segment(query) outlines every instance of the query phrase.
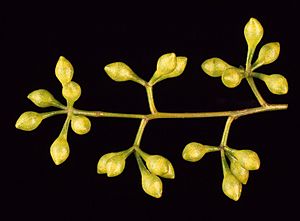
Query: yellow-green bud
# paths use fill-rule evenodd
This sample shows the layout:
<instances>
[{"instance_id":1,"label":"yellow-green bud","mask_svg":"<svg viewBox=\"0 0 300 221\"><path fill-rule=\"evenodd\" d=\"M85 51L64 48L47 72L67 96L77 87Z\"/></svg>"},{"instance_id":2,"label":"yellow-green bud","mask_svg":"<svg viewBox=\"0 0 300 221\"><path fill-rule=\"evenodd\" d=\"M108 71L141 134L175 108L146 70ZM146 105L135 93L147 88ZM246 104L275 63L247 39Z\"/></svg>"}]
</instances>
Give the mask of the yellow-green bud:
<instances>
[{"instance_id":1,"label":"yellow-green bud","mask_svg":"<svg viewBox=\"0 0 300 221\"><path fill-rule=\"evenodd\" d=\"M256 152L255 152L251 150L237 150L229 149L229 151L237 160L241 165L243 167L248 170L255 170L259 169L260 165L260 160ZM226 151L228 150L227 148Z\"/></svg>"},{"instance_id":2,"label":"yellow-green bud","mask_svg":"<svg viewBox=\"0 0 300 221\"><path fill-rule=\"evenodd\" d=\"M182 157L187 161L194 162L198 161L203 158L204 155L209 152L217 151L220 150L216 147L209 146L194 142L190 142L192 143L187 144L184 149L182 153Z\"/></svg>"},{"instance_id":3,"label":"yellow-green bud","mask_svg":"<svg viewBox=\"0 0 300 221\"><path fill-rule=\"evenodd\" d=\"M232 174L228 166L224 150L221 150L221 159L223 172L223 176L222 189L225 195L234 200L237 201L240 197L242 189L242 185L240 181ZM227 147L225 150L228 151L234 150Z\"/></svg>"},{"instance_id":4,"label":"yellow-green bud","mask_svg":"<svg viewBox=\"0 0 300 221\"><path fill-rule=\"evenodd\" d=\"M91 124L90 120L86 117L82 115L73 115L71 121L71 127L75 133L81 135L85 134L89 132L91 128Z\"/></svg>"},{"instance_id":5,"label":"yellow-green bud","mask_svg":"<svg viewBox=\"0 0 300 221\"><path fill-rule=\"evenodd\" d=\"M50 148L50 153L53 160L56 165L58 165L62 163L68 158L70 151L69 146L67 141L63 136L59 136L53 143Z\"/></svg>"},{"instance_id":6,"label":"yellow-green bud","mask_svg":"<svg viewBox=\"0 0 300 221\"><path fill-rule=\"evenodd\" d=\"M178 56L180 57L176 57L176 66L174 70L170 72L168 72L156 71L149 82L150 85L153 85L165 79L170 78L176 77L182 74L186 66L187 62L187 58L186 57L182 57Z\"/></svg>"},{"instance_id":7,"label":"yellow-green bud","mask_svg":"<svg viewBox=\"0 0 300 221\"><path fill-rule=\"evenodd\" d=\"M274 94L280 95L287 94L288 90L288 83L285 77L279 74L274 74L270 75L265 75L262 79L265 83L270 91Z\"/></svg>"},{"instance_id":8,"label":"yellow-green bud","mask_svg":"<svg viewBox=\"0 0 300 221\"><path fill-rule=\"evenodd\" d=\"M147 172L142 172L142 187L145 192L151 196L156 198L160 198L162 194L163 186L161 181L159 177L151 173Z\"/></svg>"},{"instance_id":9,"label":"yellow-green bud","mask_svg":"<svg viewBox=\"0 0 300 221\"><path fill-rule=\"evenodd\" d=\"M233 67L221 59L216 57L214 58L208 59L202 63L201 68L202 66L203 71L207 74L212 77L220 77L226 69Z\"/></svg>"},{"instance_id":10,"label":"yellow-green bud","mask_svg":"<svg viewBox=\"0 0 300 221\"><path fill-rule=\"evenodd\" d=\"M81 90L80 85L73 81L70 81L70 82L64 85L62 91L62 93L65 99L69 102L73 103L77 100L78 100L81 94Z\"/></svg>"},{"instance_id":11,"label":"yellow-green bud","mask_svg":"<svg viewBox=\"0 0 300 221\"><path fill-rule=\"evenodd\" d=\"M273 62L278 58L280 51L280 44L277 42L274 42L266 44L260 49L259 54L257 59L253 65L253 67L260 67L258 66L269 64Z\"/></svg>"},{"instance_id":12,"label":"yellow-green bud","mask_svg":"<svg viewBox=\"0 0 300 221\"><path fill-rule=\"evenodd\" d=\"M225 70L223 74L222 75L222 81L224 85L230 88L233 88L238 86L243 78L242 72L235 68L230 68L226 70Z\"/></svg>"},{"instance_id":13,"label":"yellow-green bud","mask_svg":"<svg viewBox=\"0 0 300 221\"><path fill-rule=\"evenodd\" d=\"M37 128L42 121L43 119L42 115L38 113L30 111L26 111L28 112L24 112L18 119L15 125L16 128L22 130L27 131L31 131Z\"/></svg>"},{"instance_id":14,"label":"yellow-green bud","mask_svg":"<svg viewBox=\"0 0 300 221\"><path fill-rule=\"evenodd\" d=\"M43 108L52 106L58 103L59 103L53 96L50 92L44 89L38 89L40 90L36 90L30 93L27 97L29 99L36 105L39 107Z\"/></svg>"},{"instance_id":15,"label":"yellow-green bud","mask_svg":"<svg viewBox=\"0 0 300 221\"><path fill-rule=\"evenodd\" d=\"M257 45L260 41L262 39L263 33L263 28L259 21L257 19L253 18L251 18L245 26L244 31L244 35L248 45L248 48L252 51L254 51Z\"/></svg>"},{"instance_id":16,"label":"yellow-green bud","mask_svg":"<svg viewBox=\"0 0 300 221\"><path fill-rule=\"evenodd\" d=\"M170 161L162 156L158 155L151 155L147 157L145 159L147 167L151 173L152 173L165 178L173 179L175 178L175 174L174 169Z\"/></svg>"},{"instance_id":17,"label":"yellow-green bud","mask_svg":"<svg viewBox=\"0 0 300 221\"><path fill-rule=\"evenodd\" d=\"M103 174L107 173L106 165L108 160L112 157L116 155L118 153L114 153L114 152L112 153L108 153L102 156L99 160L97 166L97 173L99 174Z\"/></svg>"},{"instance_id":18,"label":"yellow-green bud","mask_svg":"<svg viewBox=\"0 0 300 221\"><path fill-rule=\"evenodd\" d=\"M232 173L242 184L246 184L248 180L249 176L249 171L243 167L241 165L238 161L232 158L231 160L230 158L231 163L230 164L230 169Z\"/></svg>"},{"instance_id":19,"label":"yellow-green bud","mask_svg":"<svg viewBox=\"0 0 300 221\"><path fill-rule=\"evenodd\" d=\"M143 79L142 79L134 73L132 69L124 63L122 62L116 62L106 65L104 69L108 76L115 81L119 82L126 81L130 80L138 83L144 85L145 83Z\"/></svg>"},{"instance_id":20,"label":"yellow-green bud","mask_svg":"<svg viewBox=\"0 0 300 221\"><path fill-rule=\"evenodd\" d=\"M126 156L125 156L121 154L119 155L117 155L113 156L107 160L106 165L106 172L108 177L114 177L120 175L123 171L125 167L125 164Z\"/></svg>"},{"instance_id":21,"label":"yellow-green bud","mask_svg":"<svg viewBox=\"0 0 300 221\"><path fill-rule=\"evenodd\" d=\"M156 75L161 75L168 74L173 71L176 67L177 60L176 57L175 53L167 53L169 54L165 54L160 57L157 62L157 70L155 71L160 72Z\"/></svg>"},{"instance_id":22,"label":"yellow-green bud","mask_svg":"<svg viewBox=\"0 0 300 221\"><path fill-rule=\"evenodd\" d=\"M229 197L231 199L236 201L240 198L242 190L242 185L236 177L229 171L225 173L224 176L222 184L222 189L225 195Z\"/></svg>"},{"instance_id":23,"label":"yellow-green bud","mask_svg":"<svg viewBox=\"0 0 300 221\"><path fill-rule=\"evenodd\" d=\"M74 71L72 64L65 58L62 56L61 55L57 63L55 68L55 72L56 76L61 83L63 85L69 83L72 79Z\"/></svg>"}]
</instances>

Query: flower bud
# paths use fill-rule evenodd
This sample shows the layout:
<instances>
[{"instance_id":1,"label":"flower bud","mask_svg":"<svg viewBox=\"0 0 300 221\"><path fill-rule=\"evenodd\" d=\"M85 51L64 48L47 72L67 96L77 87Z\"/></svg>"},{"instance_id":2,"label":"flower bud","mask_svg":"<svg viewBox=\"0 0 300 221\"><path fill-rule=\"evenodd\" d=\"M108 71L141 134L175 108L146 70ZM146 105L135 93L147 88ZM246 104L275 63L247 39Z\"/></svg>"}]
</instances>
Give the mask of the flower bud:
<instances>
[{"instance_id":1,"label":"flower bud","mask_svg":"<svg viewBox=\"0 0 300 221\"><path fill-rule=\"evenodd\" d=\"M112 157L116 155L118 153L114 153L114 152L112 153L108 153L102 156L99 160L97 166L97 173L99 174L103 174L107 173L106 166L108 160Z\"/></svg>"},{"instance_id":2,"label":"flower bud","mask_svg":"<svg viewBox=\"0 0 300 221\"><path fill-rule=\"evenodd\" d=\"M182 153L182 157L187 161L194 162L199 161L205 154L209 152L217 151L220 150L216 147L209 146L194 142L193 142L186 145Z\"/></svg>"},{"instance_id":3,"label":"flower bud","mask_svg":"<svg viewBox=\"0 0 300 221\"><path fill-rule=\"evenodd\" d=\"M37 128L43 119L42 115L38 113L30 111L26 111L28 112L24 112L18 119L15 125L16 128L22 130L27 131L31 131Z\"/></svg>"},{"instance_id":4,"label":"flower bud","mask_svg":"<svg viewBox=\"0 0 300 221\"><path fill-rule=\"evenodd\" d=\"M243 167L241 165L238 161L232 158L231 160L230 158L231 163L230 164L230 169L232 173L242 184L246 184L248 180L249 176L249 171Z\"/></svg>"},{"instance_id":5,"label":"flower bud","mask_svg":"<svg viewBox=\"0 0 300 221\"><path fill-rule=\"evenodd\" d=\"M257 19L253 18L251 18L245 26L244 31L244 35L248 45L248 48L252 51L254 51L257 45L260 41L263 35L263 28L259 21Z\"/></svg>"},{"instance_id":6,"label":"flower bud","mask_svg":"<svg viewBox=\"0 0 300 221\"><path fill-rule=\"evenodd\" d=\"M221 159L223 172L223 176L222 189L225 195L234 200L237 201L240 197L242 189L242 185L239 181L231 172L228 166L224 150L221 150Z\"/></svg>"},{"instance_id":7,"label":"flower bud","mask_svg":"<svg viewBox=\"0 0 300 221\"><path fill-rule=\"evenodd\" d=\"M288 90L288 83L285 77L279 74L274 74L270 75L266 75L262 78L265 83L270 91L274 94L280 95L287 94Z\"/></svg>"},{"instance_id":8,"label":"flower bud","mask_svg":"<svg viewBox=\"0 0 300 221\"><path fill-rule=\"evenodd\" d=\"M71 121L71 127L75 133L81 135L85 134L89 132L91 127L91 123L89 119L86 117L82 115L73 115Z\"/></svg>"},{"instance_id":9,"label":"flower bud","mask_svg":"<svg viewBox=\"0 0 300 221\"><path fill-rule=\"evenodd\" d=\"M126 157L124 155L120 154L121 155L117 155L113 156L107 160L106 167L106 172L108 177L114 177L120 175L123 171L125 167L125 163Z\"/></svg>"},{"instance_id":10,"label":"flower bud","mask_svg":"<svg viewBox=\"0 0 300 221\"><path fill-rule=\"evenodd\" d=\"M224 176L222 184L222 189L225 195L229 197L231 199L236 201L240 198L242 190L242 185L234 175L229 171L225 173Z\"/></svg>"},{"instance_id":11,"label":"flower bud","mask_svg":"<svg viewBox=\"0 0 300 221\"><path fill-rule=\"evenodd\" d=\"M219 58L210 58L212 59L207 59L207 60L203 62L201 66L204 72L210 76L213 77L220 77L226 69L231 68L232 66L226 63L226 62Z\"/></svg>"},{"instance_id":12,"label":"flower bud","mask_svg":"<svg viewBox=\"0 0 300 221\"><path fill-rule=\"evenodd\" d=\"M62 163L68 158L70 151L69 146L67 141L63 136L59 136L53 143L50 148L50 153L53 160L56 165L58 165Z\"/></svg>"},{"instance_id":13,"label":"flower bud","mask_svg":"<svg viewBox=\"0 0 300 221\"><path fill-rule=\"evenodd\" d=\"M44 89L38 89L40 90L36 90L30 93L27 97L29 99L36 105L39 107L43 108L52 106L58 103L59 103L53 96L50 92Z\"/></svg>"},{"instance_id":14,"label":"flower bud","mask_svg":"<svg viewBox=\"0 0 300 221\"><path fill-rule=\"evenodd\" d=\"M153 86L155 84L165 79L170 78L176 77L182 74L186 66L187 60L187 58L185 57L176 57L176 66L174 70L170 72L166 72L156 71L153 76L149 82L149 84Z\"/></svg>"},{"instance_id":15,"label":"flower bud","mask_svg":"<svg viewBox=\"0 0 300 221\"><path fill-rule=\"evenodd\" d=\"M70 81L70 82L64 85L62 91L62 93L65 99L69 102L73 103L77 100L78 100L81 94L81 90L80 85L73 81Z\"/></svg>"},{"instance_id":16,"label":"flower bud","mask_svg":"<svg viewBox=\"0 0 300 221\"><path fill-rule=\"evenodd\" d=\"M151 173L147 172L142 172L142 187L145 192L151 196L156 198L160 198L162 194L162 187L163 189L162 183L159 177Z\"/></svg>"},{"instance_id":17,"label":"flower bud","mask_svg":"<svg viewBox=\"0 0 300 221\"><path fill-rule=\"evenodd\" d=\"M70 82L72 79L74 71L72 64L65 58L62 56L61 55L57 63L55 68L55 72L56 76L61 83L63 85L64 85Z\"/></svg>"},{"instance_id":18,"label":"flower bud","mask_svg":"<svg viewBox=\"0 0 300 221\"><path fill-rule=\"evenodd\" d=\"M274 42L266 44L260 49L259 54L257 59L253 65L253 67L260 67L258 66L269 64L273 62L278 58L280 51L280 44L277 42Z\"/></svg>"},{"instance_id":19,"label":"flower bud","mask_svg":"<svg viewBox=\"0 0 300 221\"><path fill-rule=\"evenodd\" d=\"M251 150L237 150L226 148L226 151L229 151L237 160L241 165L243 167L248 170L255 170L259 169L260 165L260 160L256 152L255 152Z\"/></svg>"},{"instance_id":20,"label":"flower bud","mask_svg":"<svg viewBox=\"0 0 300 221\"><path fill-rule=\"evenodd\" d=\"M150 172L154 174L165 178L174 179L175 175L173 166L172 165L169 160L159 155L151 155L147 157L146 157L145 161L146 161L147 168L148 168Z\"/></svg>"},{"instance_id":21,"label":"flower bud","mask_svg":"<svg viewBox=\"0 0 300 221\"><path fill-rule=\"evenodd\" d=\"M169 54L165 54L160 57L157 62L157 72L160 72L157 75L157 76L160 75L168 74L173 71L176 67L176 63L177 61L175 53L167 53Z\"/></svg>"},{"instance_id":22,"label":"flower bud","mask_svg":"<svg viewBox=\"0 0 300 221\"><path fill-rule=\"evenodd\" d=\"M230 88L233 88L238 86L243 78L243 76L239 70L235 68L228 68L222 75L222 81L224 85Z\"/></svg>"},{"instance_id":23,"label":"flower bud","mask_svg":"<svg viewBox=\"0 0 300 221\"><path fill-rule=\"evenodd\" d=\"M133 72L131 68L124 63L122 62L116 62L106 65L104 69L108 76L115 81L119 82L126 81L130 80L138 83L144 85L145 83L143 79L142 79Z\"/></svg>"}]
</instances>

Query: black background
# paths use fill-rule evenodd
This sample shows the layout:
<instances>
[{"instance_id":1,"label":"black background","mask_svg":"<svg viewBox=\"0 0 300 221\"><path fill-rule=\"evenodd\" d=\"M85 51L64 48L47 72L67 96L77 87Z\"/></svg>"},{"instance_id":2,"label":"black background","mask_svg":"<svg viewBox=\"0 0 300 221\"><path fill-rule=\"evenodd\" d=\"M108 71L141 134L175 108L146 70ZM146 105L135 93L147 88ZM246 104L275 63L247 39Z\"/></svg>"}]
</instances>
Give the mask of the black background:
<instances>
[{"instance_id":1,"label":"black background","mask_svg":"<svg viewBox=\"0 0 300 221\"><path fill-rule=\"evenodd\" d=\"M64 5L60 3L18 4L2 7L1 20L1 92L2 98L1 117L2 199L1 217L8 216L4 220L28 219L33 220L139 220L161 220L165 219L192 220L214 220L219 219L248 220L276 217L289 219L295 216L298 193L297 181L298 175L297 153L299 148L296 141L298 130L297 103L297 77L298 73L297 38L298 20L296 10L296 1L265 3L247 2L234 3L199 3L192 5L185 1L167 4L140 1L132 4L113 2L109 3ZM61 130L65 116L58 116L44 121L37 130L30 132L20 131L14 128L15 122L21 113L28 110L43 111L25 98L31 91L42 88L49 90L58 100L63 101L60 84L53 73L58 57L63 55L73 64L75 71L73 80L81 85L82 95L75 106L81 109L128 113L149 113L145 90L141 86L131 82L116 83L104 73L103 66L116 61L122 61L129 65L137 74L146 80L150 79L155 69L157 60L162 54L172 52L189 58L185 73L179 77L161 82L153 88L157 109L164 112L193 112L231 110L257 106L258 104L247 83L243 81L239 87L231 90L223 86L220 79L207 76L201 69L201 62L211 57L220 57L234 66L244 65L247 49L243 34L243 27L251 17L257 18L264 27L265 33L260 45L277 40L282 45L279 59L270 65L260 68L260 72L285 74L289 82L289 95L273 96L262 82L256 80L258 88L269 103L289 103L288 111L271 112L242 117L233 123L228 143L232 147L238 149L252 149L260 155L261 169L252 172L239 201L235 202L226 197L221 190L222 176L220 157L218 153L209 154L197 163L186 162L180 157L185 144L194 141L212 145L219 145L226 118L194 119L164 119L151 121L146 127L141 146L146 153L163 155L172 162L176 173L175 180L162 179L164 187L162 199L155 199L143 193L138 167L133 156L127 158L125 171L118 177L110 178L96 173L97 161L103 154L128 148L132 145L140 120L128 119L92 119L92 131L84 136L75 135L70 129L68 139L71 150L68 160L60 166L54 166L48 149Z\"/></svg>"}]
</instances>

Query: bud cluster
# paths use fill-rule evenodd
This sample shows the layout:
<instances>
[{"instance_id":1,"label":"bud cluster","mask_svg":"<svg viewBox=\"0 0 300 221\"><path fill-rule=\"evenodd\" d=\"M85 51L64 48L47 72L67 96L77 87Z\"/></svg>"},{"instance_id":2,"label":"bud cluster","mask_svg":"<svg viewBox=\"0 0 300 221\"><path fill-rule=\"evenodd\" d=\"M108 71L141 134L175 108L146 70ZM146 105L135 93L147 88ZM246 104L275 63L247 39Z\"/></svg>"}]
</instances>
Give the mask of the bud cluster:
<instances>
[{"instance_id":1,"label":"bud cluster","mask_svg":"<svg viewBox=\"0 0 300 221\"><path fill-rule=\"evenodd\" d=\"M246 184L248 180L249 176L249 170L258 170L260 166L260 160L258 156L254 151L250 150L237 150L227 147L225 147L221 152L222 165L224 178L223 179L222 188L225 195L234 200L237 201L240 197L242 189L242 184ZM230 168L228 165L226 159L226 155L230 162Z\"/></svg>"},{"instance_id":2,"label":"bud cluster","mask_svg":"<svg viewBox=\"0 0 300 221\"><path fill-rule=\"evenodd\" d=\"M286 79L281 75L277 74L267 75L260 73L253 72L254 70L263 65L269 64L273 62L278 58L280 51L280 45L278 42L274 42L268 43L262 46L259 52L257 60L252 64L251 63L253 55L258 44L262 38L263 34L263 28L257 19L251 18L245 26L244 30L244 34L248 47L247 60L246 65L246 69L242 68L238 68L230 65L221 59L216 57L208 59L202 63L202 68L205 73L212 77L221 77L223 83L226 87L230 88L234 88L238 86L244 78L250 78L255 77L260 79L264 81L270 91L274 94L280 95L288 93L288 83Z\"/></svg>"}]
</instances>

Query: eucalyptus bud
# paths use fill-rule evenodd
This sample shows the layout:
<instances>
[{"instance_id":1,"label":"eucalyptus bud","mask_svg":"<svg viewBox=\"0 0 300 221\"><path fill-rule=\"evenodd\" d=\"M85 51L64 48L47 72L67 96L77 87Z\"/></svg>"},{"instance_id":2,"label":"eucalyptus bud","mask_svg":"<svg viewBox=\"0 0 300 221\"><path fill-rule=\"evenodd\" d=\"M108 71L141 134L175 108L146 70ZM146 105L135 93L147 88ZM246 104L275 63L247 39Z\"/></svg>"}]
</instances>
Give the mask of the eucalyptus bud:
<instances>
[{"instance_id":1,"label":"eucalyptus bud","mask_svg":"<svg viewBox=\"0 0 300 221\"><path fill-rule=\"evenodd\" d=\"M250 18L250 19L246 25L245 26L244 31L244 35L248 45L249 50L254 51L257 45L260 41L262 39L263 33L263 28L259 21L258 20L254 18Z\"/></svg>"},{"instance_id":2,"label":"eucalyptus bud","mask_svg":"<svg viewBox=\"0 0 300 221\"><path fill-rule=\"evenodd\" d=\"M225 70L223 74L222 75L222 81L224 85L230 88L233 88L238 86L243 78L244 77L240 70L239 70L235 68L230 68L226 70Z\"/></svg>"},{"instance_id":3,"label":"eucalyptus bud","mask_svg":"<svg viewBox=\"0 0 300 221\"><path fill-rule=\"evenodd\" d=\"M266 44L260 49L259 54L257 59L253 65L253 69L263 65L269 64L273 62L278 58L280 51L280 44L277 42L274 42Z\"/></svg>"},{"instance_id":4,"label":"eucalyptus bud","mask_svg":"<svg viewBox=\"0 0 300 221\"><path fill-rule=\"evenodd\" d=\"M47 107L54 106L57 104L60 104L53 96L50 92L44 89L38 89L40 90L36 90L30 93L27 97L29 99L36 105L39 107L43 108Z\"/></svg>"},{"instance_id":5,"label":"eucalyptus bud","mask_svg":"<svg viewBox=\"0 0 300 221\"><path fill-rule=\"evenodd\" d=\"M274 94L280 95L287 94L288 90L288 83L285 77L279 74L273 74L271 75L263 75L263 77L261 78L265 83L270 91Z\"/></svg>"},{"instance_id":6,"label":"eucalyptus bud","mask_svg":"<svg viewBox=\"0 0 300 221\"><path fill-rule=\"evenodd\" d=\"M153 76L149 82L149 84L153 86L155 84L165 79L170 78L176 77L182 74L186 66L187 60L187 58L186 57L182 57L178 56L180 57L176 57L176 66L174 70L170 72L168 72L156 71Z\"/></svg>"},{"instance_id":7,"label":"eucalyptus bud","mask_svg":"<svg viewBox=\"0 0 300 221\"><path fill-rule=\"evenodd\" d=\"M225 157L224 152L221 152L222 165L223 171L223 176L222 189L225 195L232 199L236 201L240 198L242 190L242 185L240 181L232 174L229 168Z\"/></svg>"},{"instance_id":8,"label":"eucalyptus bud","mask_svg":"<svg viewBox=\"0 0 300 221\"><path fill-rule=\"evenodd\" d=\"M246 184L248 180L249 176L249 171L243 167L241 165L237 160L232 157L230 157L230 169L232 173L242 184Z\"/></svg>"},{"instance_id":9,"label":"eucalyptus bud","mask_svg":"<svg viewBox=\"0 0 300 221\"><path fill-rule=\"evenodd\" d=\"M106 163L106 172L108 177L114 177L120 175L123 171L125 167L125 164L126 156L125 156L122 154L118 155L116 155L109 158Z\"/></svg>"},{"instance_id":10,"label":"eucalyptus bud","mask_svg":"<svg viewBox=\"0 0 300 221\"><path fill-rule=\"evenodd\" d=\"M133 72L131 68L124 63L122 62L116 62L106 65L104 69L108 76L115 81L121 82L130 80L136 82L140 84L145 85L145 83L143 79L142 79Z\"/></svg>"},{"instance_id":11,"label":"eucalyptus bud","mask_svg":"<svg viewBox=\"0 0 300 221\"><path fill-rule=\"evenodd\" d=\"M260 166L260 160L256 152L255 152L251 150L235 150L230 148L226 148L226 151L230 152L237 160L241 165L243 167L248 170L258 170Z\"/></svg>"},{"instance_id":12,"label":"eucalyptus bud","mask_svg":"<svg viewBox=\"0 0 300 221\"><path fill-rule=\"evenodd\" d=\"M225 173L224 176L222 184L222 189L225 195L232 199L236 201L240 198L242 190L242 185L236 177L229 171L230 172Z\"/></svg>"},{"instance_id":13,"label":"eucalyptus bud","mask_svg":"<svg viewBox=\"0 0 300 221\"><path fill-rule=\"evenodd\" d=\"M152 173L165 178L173 179L175 178L175 174L174 169L170 161L162 156L158 155L150 155L145 158L145 159L147 167L151 173Z\"/></svg>"},{"instance_id":14,"label":"eucalyptus bud","mask_svg":"<svg viewBox=\"0 0 300 221\"><path fill-rule=\"evenodd\" d=\"M71 121L71 127L74 132L80 135L81 135L85 134L89 132L91 128L91 124L90 120L86 117L82 115L73 115Z\"/></svg>"},{"instance_id":15,"label":"eucalyptus bud","mask_svg":"<svg viewBox=\"0 0 300 221\"><path fill-rule=\"evenodd\" d=\"M162 194L163 186L160 178L157 176L147 171L148 172L142 172L142 187L145 192L151 196L156 198L160 198Z\"/></svg>"},{"instance_id":16,"label":"eucalyptus bud","mask_svg":"<svg viewBox=\"0 0 300 221\"><path fill-rule=\"evenodd\" d=\"M38 112L26 111L28 112L24 112L18 119L15 125L16 128L22 130L27 131L31 131L37 128L41 122L42 122L43 118L42 114L36 113Z\"/></svg>"},{"instance_id":17,"label":"eucalyptus bud","mask_svg":"<svg viewBox=\"0 0 300 221\"><path fill-rule=\"evenodd\" d=\"M207 74L212 77L220 77L226 69L233 67L221 59L216 57L214 58L208 59L202 63L201 68L202 66L203 71Z\"/></svg>"},{"instance_id":18,"label":"eucalyptus bud","mask_svg":"<svg viewBox=\"0 0 300 221\"><path fill-rule=\"evenodd\" d=\"M171 72L176 68L176 63L177 61L175 53L167 53L169 54L165 54L160 57L157 62L157 70L155 71L160 72L157 75L169 74Z\"/></svg>"},{"instance_id":19,"label":"eucalyptus bud","mask_svg":"<svg viewBox=\"0 0 300 221\"><path fill-rule=\"evenodd\" d=\"M55 68L55 72L56 76L61 83L63 85L64 85L70 82L72 79L74 71L72 64L65 58L62 56L61 55L57 63Z\"/></svg>"},{"instance_id":20,"label":"eucalyptus bud","mask_svg":"<svg viewBox=\"0 0 300 221\"><path fill-rule=\"evenodd\" d=\"M70 82L64 85L62 91L62 93L64 97L68 102L73 103L77 100L78 100L81 94L81 90L80 85L73 81L70 81Z\"/></svg>"},{"instance_id":21,"label":"eucalyptus bud","mask_svg":"<svg viewBox=\"0 0 300 221\"><path fill-rule=\"evenodd\" d=\"M59 136L53 143L50 148L50 153L53 160L56 165L58 165L62 163L68 158L70 151L68 143L65 137L61 136Z\"/></svg>"},{"instance_id":22,"label":"eucalyptus bud","mask_svg":"<svg viewBox=\"0 0 300 221\"><path fill-rule=\"evenodd\" d=\"M97 173L99 174L103 174L107 173L106 165L108 160L112 157L116 155L118 153L113 152L112 153L108 153L102 156L99 160L97 166Z\"/></svg>"},{"instance_id":23,"label":"eucalyptus bud","mask_svg":"<svg viewBox=\"0 0 300 221\"><path fill-rule=\"evenodd\" d=\"M194 162L198 161L203 158L204 155L209 152L218 151L219 149L219 148L211 146L209 146L194 142L193 142L186 145L182 153L182 157L187 161Z\"/></svg>"}]
</instances>

